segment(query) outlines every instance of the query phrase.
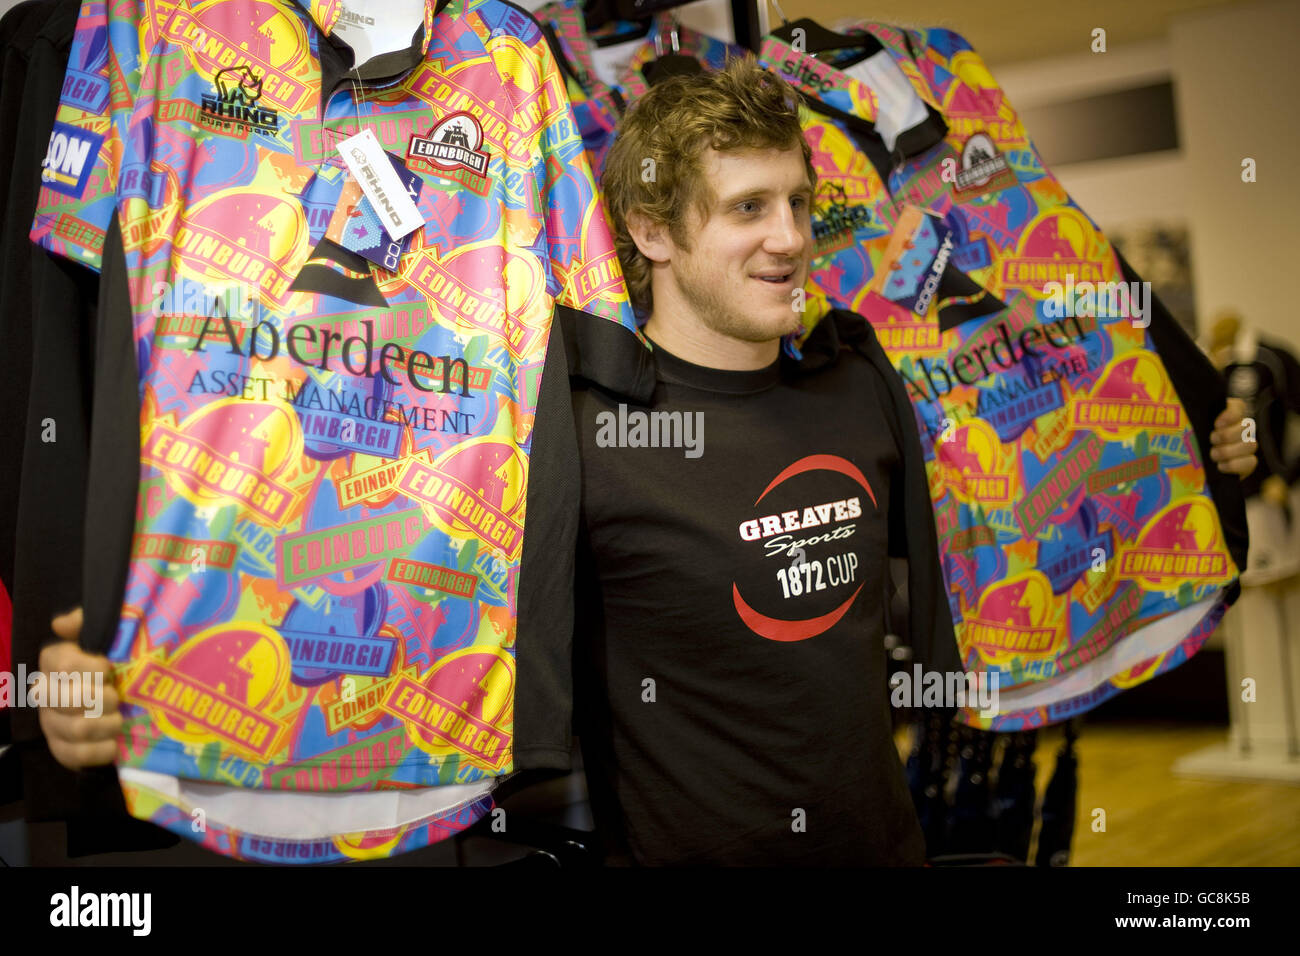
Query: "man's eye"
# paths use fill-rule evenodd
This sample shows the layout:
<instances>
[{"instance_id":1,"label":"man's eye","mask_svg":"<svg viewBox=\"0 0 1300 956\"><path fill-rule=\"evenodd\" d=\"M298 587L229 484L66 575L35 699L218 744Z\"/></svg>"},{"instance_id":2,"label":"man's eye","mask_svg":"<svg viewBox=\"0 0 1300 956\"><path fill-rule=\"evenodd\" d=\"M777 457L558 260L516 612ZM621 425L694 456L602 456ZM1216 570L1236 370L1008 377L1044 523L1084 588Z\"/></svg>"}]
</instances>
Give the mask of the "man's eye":
<instances>
[{"instance_id":1,"label":"man's eye","mask_svg":"<svg viewBox=\"0 0 1300 956\"><path fill-rule=\"evenodd\" d=\"M807 206L807 200L803 197L797 196L792 198L791 203L793 209L800 210Z\"/></svg>"},{"instance_id":2,"label":"man's eye","mask_svg":"<svg viewBox=\"0 0 1300 956\"><path fill-rule=\"evenodd\" d=\"M736 209L743 214L749 215L757 212L760 208L759 202L754 200L748 200L737 204Z\"/></svg>"}]
</instances>

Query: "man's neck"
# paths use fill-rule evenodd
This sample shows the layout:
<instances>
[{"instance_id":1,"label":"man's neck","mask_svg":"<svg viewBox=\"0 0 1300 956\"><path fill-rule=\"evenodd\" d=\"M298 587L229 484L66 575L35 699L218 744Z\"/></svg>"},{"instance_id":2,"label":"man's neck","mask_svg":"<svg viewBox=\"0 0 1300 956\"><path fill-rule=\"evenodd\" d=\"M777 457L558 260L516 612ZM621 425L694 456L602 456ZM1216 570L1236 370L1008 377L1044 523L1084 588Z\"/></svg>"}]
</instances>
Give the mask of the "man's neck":
<instances>
[{"instance_id":1,"label":"man's neck","mask_svg":"<svg viewBox=\"0 0 1300 956\"><path fill-rule=\"evenodd\" d=\"M675 356L693 364L720 370L747 371L766 368L779 358L780 340L776 339L760 342L752 342L734 338L708 328L694 317L677 310L654 310L644 328L644 333L654 344Z\"/></svg>"}]
</instances>

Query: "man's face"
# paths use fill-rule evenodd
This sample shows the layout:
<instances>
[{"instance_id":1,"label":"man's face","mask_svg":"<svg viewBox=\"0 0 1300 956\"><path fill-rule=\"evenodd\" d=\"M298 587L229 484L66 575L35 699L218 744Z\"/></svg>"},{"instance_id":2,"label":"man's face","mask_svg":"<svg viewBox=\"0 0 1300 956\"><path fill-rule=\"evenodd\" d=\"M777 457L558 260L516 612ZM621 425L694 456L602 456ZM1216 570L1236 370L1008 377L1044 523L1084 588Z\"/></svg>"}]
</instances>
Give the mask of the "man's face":
<instances>
[{"instance_id":1,"label":"man's face","mask_svg":"<svg viewBox=\"0 0 1300 956\"><path fill-rule=\"evenodd\" d=\"M707 217L692 208L688 221L689 252L673 245L670 264L673 281L696 320L716 333L749 342L767 342L800 329L802 314L794 294L805 285L812 248L811 191L801 149L796 145L784 150L708 151L704 157L705 180L711 193Z\"/></svg>"}]
</instances>

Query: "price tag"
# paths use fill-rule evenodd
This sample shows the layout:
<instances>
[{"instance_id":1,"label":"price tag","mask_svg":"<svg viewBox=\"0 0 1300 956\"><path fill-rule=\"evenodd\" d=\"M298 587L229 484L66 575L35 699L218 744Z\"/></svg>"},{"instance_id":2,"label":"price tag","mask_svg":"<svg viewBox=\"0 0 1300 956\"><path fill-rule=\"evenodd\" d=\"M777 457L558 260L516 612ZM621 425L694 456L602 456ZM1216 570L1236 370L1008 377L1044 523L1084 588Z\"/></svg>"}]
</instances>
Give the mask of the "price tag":
<instances>
[{"instance_id":1,"label":"price tag","mask_svg":"<svg viewBox=\"0 0 1300 956\"><path fill-rule=\"evenodd\" d=\"M410 247L411 235L395 241L388 235L370 201L363 193L357 181L349 175L344 184L338 204L325 233L326 238L391 272L397 272L400 258ZM409 170L393 154L384 154L405 186L406 194L414 201L418 201L423 182L419 176Z\"/></svg>"},{"instance_id":2,"label":"price tag","mask_svg":"<svg viewBox=\"0 0 1300 956\"><path fill-rule=\"evenodd\" d=\"M402 239L424 223L423 218L412 201L372 130L368 128L338 144L339 154L379 217L385 231L394 240Z\"/></svg>"}]
</instances>

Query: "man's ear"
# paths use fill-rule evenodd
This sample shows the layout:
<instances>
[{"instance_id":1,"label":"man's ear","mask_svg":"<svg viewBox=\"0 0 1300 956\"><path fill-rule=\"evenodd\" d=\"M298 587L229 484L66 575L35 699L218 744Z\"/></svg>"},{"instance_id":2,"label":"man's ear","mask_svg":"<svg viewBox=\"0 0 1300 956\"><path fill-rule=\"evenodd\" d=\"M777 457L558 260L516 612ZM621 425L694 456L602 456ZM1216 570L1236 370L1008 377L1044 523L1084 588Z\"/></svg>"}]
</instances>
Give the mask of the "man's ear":
<instances>
[{"instance_id":1,"label":"man's ear","mask_svg":"<svg viewBox=\"0 0 1300 956\"><path fill-rule=\"evenodd\" d=\"M651 262L661 264L670 261L675 247L664 224L650 220L641 213L633 211L628 213L626 222L628 231L640 252Z\"/></svg>"}]
</instances>

